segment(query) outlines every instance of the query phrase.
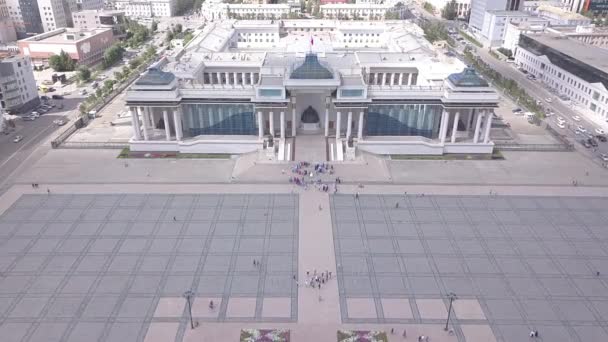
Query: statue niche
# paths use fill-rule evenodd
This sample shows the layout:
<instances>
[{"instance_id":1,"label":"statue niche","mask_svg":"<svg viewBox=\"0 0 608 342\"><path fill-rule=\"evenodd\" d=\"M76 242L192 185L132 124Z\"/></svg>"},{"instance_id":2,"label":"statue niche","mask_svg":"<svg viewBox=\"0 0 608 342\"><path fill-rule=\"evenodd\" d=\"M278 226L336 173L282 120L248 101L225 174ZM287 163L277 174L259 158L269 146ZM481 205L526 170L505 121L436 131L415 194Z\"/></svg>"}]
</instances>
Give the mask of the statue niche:
<instances>
[{"instance_id":1,"label":"statue niche","mask_svg":"<svg viewBox=\"0 0 608 342\"><path fill-rule=\"evenodd\" d=\"M304 111L301 116L301 130L308 131L312 132L320 130L320 121L319 116L316 110L312 106L308 106Z\"/></svg>"}]
</instances>

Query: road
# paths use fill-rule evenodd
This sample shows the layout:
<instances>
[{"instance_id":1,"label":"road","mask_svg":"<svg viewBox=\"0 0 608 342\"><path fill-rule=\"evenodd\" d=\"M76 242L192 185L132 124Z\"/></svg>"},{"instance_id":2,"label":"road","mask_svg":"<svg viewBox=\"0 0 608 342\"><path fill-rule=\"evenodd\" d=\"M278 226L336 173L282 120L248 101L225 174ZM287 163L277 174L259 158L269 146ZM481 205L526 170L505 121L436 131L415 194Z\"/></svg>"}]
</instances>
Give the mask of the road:
<instances>
[{"instance_id":1,"label":"road","mask_svg":"<svg viewBox=\"0 0 608 342\"><path fill-rule=\"evenodd\" d=\"M79 115L78 106L84 99L86 95L80 95L81 89L86 89L89 94L93 92L92 81L80 87L72 84L48 93L39 93L50 97L55 94L61 95L65 94L63 100L52 100L57 106L50 111L33 121L16 120L15 128L8 135L0 134L0 192L5 191L7 184L11 184L12 178L20 171L36 160L36 155L45 153L50 149L49 138L61 128L54 124L52 120L61 119L68 121ZM114 71L122 70L124 64L118 64L100 73L97 79L102 75L107 79L113 78ZM159 32L148 42L159 46L153 42L165 36ZM17 144L12 141L17 134L25 138ZM63 109L57 108L63 103ZM146 48L144 43L141 51Z\"/></svg>"},{"instance_id":2,"label":"road","mask_svg":"<svg viewBox=\"0 0 608 342\"><path fill-rule=\"evenodd\" d=\"M512 79L530 95L534 98L542 102L543 107L549 107L557 114L544 120L556 130L564 134L573 141L579 150L599 161L602 153L608 154L608 143L597 142L600 144L597 149L586 149L579 143L582 139L586 138L583 134L577 133L577 126L582 126L588 132L595 135L599 126L575 110L558 98L551 92L539 81L534 81L530 80L512 64L501 61L490 55L485 49L477 48L476 53L481 59L505 77ZM562 129L557 126L557 116L564 118L566 122L566 127ZM580 121L576 121L572 118L576 116L580 117ZM551 104L545 100L551 98Z\"/></svg>"}]
</instances>

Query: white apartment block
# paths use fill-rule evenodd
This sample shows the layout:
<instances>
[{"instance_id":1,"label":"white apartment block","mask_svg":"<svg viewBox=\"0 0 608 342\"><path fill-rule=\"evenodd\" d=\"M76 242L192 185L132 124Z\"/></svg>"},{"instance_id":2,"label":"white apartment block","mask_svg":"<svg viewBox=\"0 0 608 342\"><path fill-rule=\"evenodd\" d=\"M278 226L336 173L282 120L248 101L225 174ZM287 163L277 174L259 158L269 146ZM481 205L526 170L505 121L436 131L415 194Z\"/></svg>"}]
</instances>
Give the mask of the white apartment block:
<instances>
[{"instance_id":1,"label":"white apartment block","mask_svg":"<svg viewBox=\"0 0 608 342\"><path fill-rule=\"evenodd\" d=\"M504 41L501 47L511 50L515 55L521 34L530 33L534 33L543 32L548 26L548 22L546 19L538 18L534 18L524 22L513 22L507 23L505 32Z\"/></svg>"},{"instance_id":2,"label":"white apartment block","mask_svg":"<svg viewBox=\"0 0 608 342\"><path fill-rule=\"evenodd\" d=\"M40 101L38 95L36 82L34 78L32 64L30 57L24 56L12 56L6 58L0 59L0 107L10 111L25 111L38 105Z\"/></svg>"},{"instance_id":3,"label":"white apartment block","mask_svg":"<svg viewBox=\"0 0 608 342\"><path fill-rule=\"evenodd\" d=\"M555 94L566 95L579 108L593 119L604 121L608 120L608 68L605 63L608 59L608 51L597 47L588 45L562 35L545 33L537 34L522 34L520 39L515 57L515 61L521 68L534 75L542 82L554 90Z\"/></svg>"},{"instance_id":4,"label":"white apartment block","mask_svg":"<svg viewBox=\"0 0 608 342\"><path fill-rule=\"evenodd\" d=\"M104 7L104 1L102 0L76 0L76 3L77 11L94 10L103 9Z\"/></svg>"},{"instance_id":5,"label":"white apartment block","mask_svg":"<svg viewBox=\"0 0 608 342\"><path fill-rule=\"evenodd\" d=\"M459 18L465 18L467 15L471 7L471 0L458 0L456 1L457 7L457 13ZM451 2L451 0L429 0L428 2L432 4L440 13L442 10L447 4Z\"/></svg>"},{"instance_id":6,"label":"white apartment block","mask_svg":"<svg viewBox=\"0 0 608 342\"><path fill-rule=\"evenodd\" d=\"M367 20L384 20L386 13L393 9L393 6L385 4L326 4L319 7L324 18L331 19L353 19L357 18Z\"/></svg>"},{"instance_id":7,"label":"white apartment block","mask_svg":"<svg viewBox=\"0 0 608 342\"><path fill-rule=\"evenodd\" d=\"M136 18L165 17L170 17L174 15L176 0L119 0L114 2L115 9L123 11L127 17Z\"/></svg>"},{"instance_id":8,"label":"white apartment block","mask_svg":"<svg viewBox=\"0 0 608 342\"><path fill-rule=\"evenodd\" d=\"M44 32L48 32L59 28L72 27L72 15L71 13L76 11L76 0L38 0L38 7Z\"/></svg>"},{"instance_id":9,"label":"white apartment block","mask_svg":"<svg viewBox=\"0 0 608 342\"><path fill-rule=\"evenodd\" d=\"M294 7L288 4L250 4L246 3L240 4L229 4L216 1L208 1L203 3L201 12L207 21L231 19L248 19L252 20L255 19L259 20L288 18L290 13L297 15L301 12L299 6Z\"/></svg>"},{"instance_id":10,"label":"white apartment block","mask_svg":"<svg viewBox=\"0 0 608 342\"><path fill-rule=\"evenodd\" d=\"M485 15L487 11L493 10L516 11L520 9L522 0L472 0L471 5L471 13L469 21L469 28L473 33L477 33L482 32Z\"/></svg>"},{"instance_id":11,"label":"white apartment block","mask_svg":"<svg viewBox=\"0 0 608 342\"><path fill-rule=\"evenodd\" d=\"M487 11L485 16L484 21L480 35L482 37L481 41L485 47L499 47L503 45L508 23L515 23L526 22L534 18L525 12L515 11L493 10L491 11Z\"/></svg>"}]
</instances>

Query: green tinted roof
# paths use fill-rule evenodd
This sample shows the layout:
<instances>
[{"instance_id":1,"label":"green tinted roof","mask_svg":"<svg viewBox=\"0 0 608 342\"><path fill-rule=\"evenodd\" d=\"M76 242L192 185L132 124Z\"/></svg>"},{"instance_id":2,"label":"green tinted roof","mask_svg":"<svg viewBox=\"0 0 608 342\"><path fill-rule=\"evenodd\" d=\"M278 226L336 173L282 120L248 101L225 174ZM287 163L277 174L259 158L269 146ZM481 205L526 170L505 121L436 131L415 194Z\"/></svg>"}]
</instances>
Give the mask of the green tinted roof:
<instances>
[{"instance_id":1,"label":"green tinted roof","mask_svg":"<svg viewBox=\"0 0 608 342\"><path fill-rule=\"evenodd\" d=\"M475 69L467 67L461 73L457 73L449 75L448 78L452 84L458 87L487 87L490 85L486 81L479 76L475 70Z\"/></svg>"},{"instance_id":2,"label":"green tinted roof","mask_svg":"<svg viewBox=\"0 0 608 342\"><path fill-rule=\"evenodd\" d=\"M333 79L333 74L325 67L321 65L318 59L316 54L310 53L306 55L304 63L293 71L290 77L292 79Z\"/></svg>"},{"instance_id":3,"label":"green tinted roof","mask_svg":"<svg viewBox=\"0 0 608 342\"><path fill-rule=\"evenodd\" d=\"M135 82L136 85L169 85L175 78L174 74L169 72L164 72L157 68L150 68L146 73Z\"/></svg>"}]
</instances>

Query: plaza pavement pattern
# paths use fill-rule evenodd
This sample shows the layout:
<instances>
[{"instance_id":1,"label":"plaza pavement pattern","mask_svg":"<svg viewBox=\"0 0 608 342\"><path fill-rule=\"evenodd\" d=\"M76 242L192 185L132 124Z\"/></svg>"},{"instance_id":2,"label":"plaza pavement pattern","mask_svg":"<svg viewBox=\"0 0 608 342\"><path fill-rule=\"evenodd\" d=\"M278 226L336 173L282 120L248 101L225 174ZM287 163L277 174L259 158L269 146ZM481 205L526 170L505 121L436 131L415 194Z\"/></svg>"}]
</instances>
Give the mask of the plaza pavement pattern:
<instances>
[{"instance_id":1,"label":"plaza pavement pattern","mask_svg":"<svg viewBox=\"0 0 608 342\"><path fill-rule=\"evenodd\" d=\"M2 342L103 341L238 341L240 328L290 328L293 341L335 341L336 329L396 330L390 341L414 340L423 333L436 342L524 342L531 328L540 331L540 341L605 341L608 316L608 266L607 197L567 197L489 196L398 194L402 189L387 187L376 196L368 189L356 199L354 186L349 194L330 195L312 190L296 193L289 187L226 185L215 187L182 186L154 187L160 193L150 194L150 186L122 186L129 194L118 194L114 186L54 186L52 194L28 194L24 186L16 186L2 197L2 208L7 208L0 218L0 334ZM296 285L293 274L302 284L306 270L333 270L338 277L318 290ZM453 337L444 332L448 292L457 293L452 319ZM195 293L192 311L199 326L191 331L183 292L190 289ZM208 308L209 299L217 305L213 311ZM253 266L253 259L260 260L260 267ZM409 338L400 337L404 327ZM76 194L96 190L99 194Z\"/></svg>"}]
</instances>

